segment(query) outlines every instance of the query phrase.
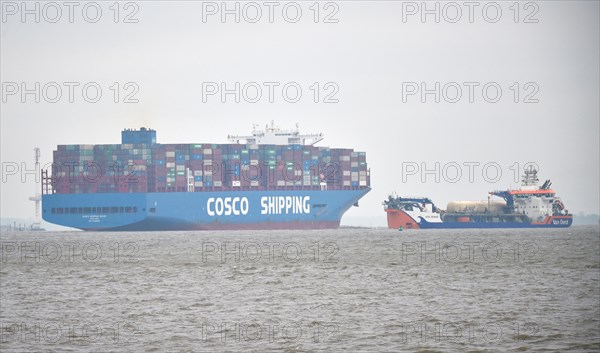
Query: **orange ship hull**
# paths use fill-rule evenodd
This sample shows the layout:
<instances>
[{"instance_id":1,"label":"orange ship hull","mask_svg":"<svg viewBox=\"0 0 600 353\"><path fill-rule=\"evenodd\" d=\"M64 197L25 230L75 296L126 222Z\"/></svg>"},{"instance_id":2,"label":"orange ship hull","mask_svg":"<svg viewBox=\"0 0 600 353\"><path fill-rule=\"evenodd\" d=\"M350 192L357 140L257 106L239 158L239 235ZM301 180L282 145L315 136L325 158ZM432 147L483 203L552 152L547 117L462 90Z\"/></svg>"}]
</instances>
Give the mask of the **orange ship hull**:
<instances>
[{"instance_id":1,"label":"orange ship hull","mask_svg":"<svg viewBox=\"0 0 600 353\"><path fill-rule=\"evenodd\" d=\"M394 209L386 209L387 216L388 228L397 229L401 227L407 229L419 229L420 227L418 223L411 217L404 212L400 210Z\"/></svg>"}]
</instances>

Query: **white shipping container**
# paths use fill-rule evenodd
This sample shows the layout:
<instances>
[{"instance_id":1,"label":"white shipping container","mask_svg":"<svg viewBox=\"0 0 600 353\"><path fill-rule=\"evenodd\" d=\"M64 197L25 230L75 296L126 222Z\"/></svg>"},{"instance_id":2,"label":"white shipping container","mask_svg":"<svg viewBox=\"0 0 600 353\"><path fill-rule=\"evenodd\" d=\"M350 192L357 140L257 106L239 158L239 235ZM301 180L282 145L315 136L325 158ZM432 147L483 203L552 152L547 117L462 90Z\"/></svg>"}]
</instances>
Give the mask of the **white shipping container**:
<instances>
[{"instance_id":1,"label":"white shipping container","mask_svg":"<svg viewBox=\"0 0 600 353\"><path fill-rule=\"evenodd\" d=\"M239 187L241 186L241 182L239 181L234 181L236 180L232 181L232 187Z\"/></svg>"},{"instance_id":2,"label":"white shipping container","mask_svg":"<svg viewBox=\"0 0 600 353\"><path fill-rule=\"evenodd\" d=\"M214 181L214 183L213 183L215 187L220 187L222 186L222 182L220 181Z\"/></svg>"},{"instance_id":3,"label":"white shipping container","mask_svg":"<svg viewBox=\"0 0 600 353\"><path fill-rule=\"evenodd\" d=\"M349 181L343 181L343 186L351 186L351 182Z\"/></svg>"},{"instance_id":4,"label":"white shipping container","mask_svg":"<svg viewBox=\"0 0 600 353\"><path fill-rule=\"evenodd\" d=\"M366 186L366 184L367 186L366 181L360 181L359 184L361 186Z\"/></svg>"},{"instance_id":5,"label":"white shipping container","mask_svg":"<svg viewBox=\"0 0 600 353\"><path fill-rule=\"evenodd\" d=\"M285 186L285 181L280 181L282 180L278 181L277 182L277 186Z\"/></svg>"},{"instance_id":6,"label":"white shipping container","mask_svg":"<svg viewBox=\"0 0 600 353\"><path fill-rule=\"evenodd\" d=\"M344 170L343 172L343 176L350 176L350 171L348 170Z\"/></svg>"},{"instance_id":7,"label":"white shipping container","mask_svg":"<svg viewBox=\"0 0 600 353\"><path fill-rule=\"evenodd\" d=\"M204 160L203 163L203 165L211 165L213 164L212 161L213 160Z\"/></svg>"},{"instance_id":8,"label":"white shipping container","mask_svg":"<svg viewBox=\"0 0 600 353\"><path fill-rule=\"evenodd\" d=\"M212 149L204 149L203 153L206 154L212 154Z\"/></svg>"},{"instance_id":9,"label":"white shipping container","mask_svg":"<svg viewBox=\"0 0 600 353\"><path fill-rule=\"evenodd\" d=\"M353 172L352 171L351 176L353 179L355 178L358 178L358 172Z\"/></svg>"},{"instance_id":10,"label":"white shipping container","mask_svg":"<svg viewBox=\"0 0 600 353\"><path fill-rule=\"evenodd\" d=\"M167 151L166 153L166 157L175 157L175 151Z\"/></svg>"},{"instance_id":11,"label":"white shipping container","mask_svg":"<svg viewBox=\"0 0 600 353\"><path fill-rule=\"evenodd\" d=\"M259 181L251 181L250 184L252 186L259 186Z\"/></svg>"},{"instance_id":12,"label":"white shipping container","mask_svg":"<svg viewBox=\"0 0 600 353\"><path fill-rule=\"evenodd\" d=\"M194 171L194 176L202 176L202 171L200 170L196 170L198 171Z\"/></svg>"},{"instance_id":13,"label":"white shipping container","mask_svg":"<svg viewBox=\"0 0 600 353\"><path fill-rule=\"evenodd\" d=\"M184 165L177 165L176 168L177 171L185 171L185 167L187 166Z\"/></svg>"},{"instance_id":14,"label":"white shipping container","mask_svg":"<svg viewBox=\"0 0 600 353\"><path fill-rule=\"evenodd\" d=\"M194 186L197 187L201 187L203 186L203 182L199 181L195 181L197 182L194 182Z\"/></svg>"},{"instance_id":15,"label":"white shipping container","mask_svg":"<svg viewBox=\"0 0 600 353\"><path fill-rule=\"evenodd\" d=\"M358 167L358 162L351 162L351 167Z\"/></svg>"},{"instance_id":16,"label":"white shipping container","mask_svg":"<svg viewBox=\"0 0 600 353\"><path fill-rule=\"evenodd\" d=\"M175 168L175 163L173 162L167 162L166 165L167 168Z\"/></svg>"}]
</instances>

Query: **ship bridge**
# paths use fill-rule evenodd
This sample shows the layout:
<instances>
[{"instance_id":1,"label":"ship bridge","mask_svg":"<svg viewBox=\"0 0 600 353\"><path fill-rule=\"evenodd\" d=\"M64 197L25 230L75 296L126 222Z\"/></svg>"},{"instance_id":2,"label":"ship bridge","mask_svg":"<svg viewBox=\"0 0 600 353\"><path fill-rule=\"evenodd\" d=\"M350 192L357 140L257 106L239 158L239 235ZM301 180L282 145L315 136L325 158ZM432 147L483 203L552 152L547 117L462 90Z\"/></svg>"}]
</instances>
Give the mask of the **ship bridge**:
<instances>
[{"instance_id":1,"label":"ship bridge","mask_svg":"<svg viewBox=\"0 0 600 353\"><path fill-rule=\"evenodd\" d=\"M314 134L300 134L298 125L297 123L295 129L289 130L284 130L274 125L272 120L270 126L266 125L264 130L257 129L258 125L254 124L253 128L252 135L228 135L228 142L238 144L260 145L262 144L285 145L290 145L294 144L301 145L313 145L324 139L323 134L322 133Z\"/></svg>"},{"instance_id":2,"label":"ship bridge","mask_svg":"<svg viewBox=\"0 0 600 353\"><path fill-rule=\"evenodd\" d=\"M134 129L126 129L122 130L121 135L122 144L156 144L156 131L152 129L142 127L138 130Z\"/></svg>"},{"instance_id":3,"label":"ship bridge","mask_svg":"<svg viewBox=\"0 0 600 353\"><path fill-rule=\"evenodd\" d=\"M504 199L509 207L514 207L515 199L529 199L533 197L552 198L555 196L555 192L550 187L552 183L549 179L545 181L542 186L538 187L539 180L537 176L537 169L530 165L524 172L521 180L522 184L521 188L516 190L498 190L489 192L490 195L499 197Z\"/></svg>"},{"instance_id":4,"label":"ship bridge","mask_svg":"<svg viewBox=\"0 0 600 353\"><path fill-rule=\"evenodd\" d=\"M524 175L522 179L522 188L514 190L491 191L490 195L501 197L506 201L508 208L512 213L519 214L524 214L534 221L539 222L549 216L554 215L564 215L568 214L560 198L556 197L555 191L551 189L551 181L547 180L538 188L537 169L530 167L524 171Z\"/></svg>"}]
</instances>

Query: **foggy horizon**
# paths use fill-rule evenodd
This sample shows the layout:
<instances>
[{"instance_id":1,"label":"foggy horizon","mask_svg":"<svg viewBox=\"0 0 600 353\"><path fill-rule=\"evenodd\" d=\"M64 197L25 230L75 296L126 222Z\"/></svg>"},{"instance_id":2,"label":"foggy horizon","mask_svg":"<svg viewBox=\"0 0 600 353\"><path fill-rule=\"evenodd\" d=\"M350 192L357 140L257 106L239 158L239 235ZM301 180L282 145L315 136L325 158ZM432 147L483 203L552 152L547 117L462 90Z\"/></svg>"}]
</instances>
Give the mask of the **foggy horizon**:
<instances>
[{"instance_id":1,"label":"foggy horizon","mask_svg":"<svg viewBox=\"0 0 600 353\"><path fill-rule=\"evenodd\" d=\"M324 133L325 139L316 145L365 151L373 189L343 216L341 225L384 226L386 217L381 204L392 191L404 196L427 196L443 209L452 200L486 200L488 191L519 187L523 167L533 161L539 168L540 183L548 179L571 213L599 214L599 67L598 2L540 2L538 12L523 8L518 14L501 2L502 14L496 23L475 10L471 23L464 7L461 19L452 24L454 8L440 13L439 24L433 15L424 16L404 2L337 2L338 9L321 7L318 14L301 1L302 14L297 22L290 22L277 10L271 23L264 8L261 19L251 24L253 9L242 12L238 24L233 15L220 16L220 12L199 2L176 2L164 7L163 2L138 2L138 10L121 8L118 15L103 2L101 19L91 24L77 10L70 24L65 8L59 22L49 22L53 9L41 14L37 24L33 15L3 13L1 54L2 98L1 106L2 218L28 218L34 215L32 174L21 184L21 172L9 176L4 167L8 162L33 166L33 148L40 147L42 165L49 163L58 144L119 144L121 129L147 127L157 130L157 143L226 143L229 134L250 134L254 123L262 127L273 120L282 128L292 128L298 123L302 133ZM89 82L101 88L102 94L96 103L87 102L81 90ZM240 94L207 94L205 85L233 90L239 82ZM499 180L482 172L483 165L499 165L502 174ZM293 104L293 88L286 97L280 89L287 84L301 88L301 97ZM33 90L37 82L41 93L22 96L22 88ZM62 95L56 103L51 103L57 85L61 87ZM467 165L479 162L470 181ZM73 83L73 102L69 102L69 82ZM416 174L406 174L409 166L420 168ZM269 98L268 83L274 83L274 95ZM256 84L263 90L255 104ZM456 179L454 172L458 164L462 175ZM426 174L439 163L438 172Z\"/></svg>"}]
</instances>

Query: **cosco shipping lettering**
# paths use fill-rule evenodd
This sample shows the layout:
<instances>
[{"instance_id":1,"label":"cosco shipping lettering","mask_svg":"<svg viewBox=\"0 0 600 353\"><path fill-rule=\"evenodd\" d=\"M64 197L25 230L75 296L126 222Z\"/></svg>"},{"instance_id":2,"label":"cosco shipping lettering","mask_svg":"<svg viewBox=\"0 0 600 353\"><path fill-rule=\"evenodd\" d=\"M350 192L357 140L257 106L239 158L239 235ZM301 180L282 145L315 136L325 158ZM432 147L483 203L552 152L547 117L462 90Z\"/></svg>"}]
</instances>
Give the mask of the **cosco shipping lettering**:
<instances>
[{"instance_id":1,"label":"cosco shipping lettering","mask_svg":"<svg viewBox=\"0 0 600 353\"><path fill-rule=\"evenodd\" d=\"M55 224L87 230L133 231L146 230L289 229L337 228L344 213L370 191L370 176L365 153L346 149L314 146L323 139L322 134L300 134L299 129L281 130L271 123L262 130L255 129L250 136L228 136L228 144L158 144L156 138L156 131L144 128L122 131L122 144L94 145L59 145L53 156L53 168L42 172L42 208L44 220Z\"/></svg>"}]
</instances>

